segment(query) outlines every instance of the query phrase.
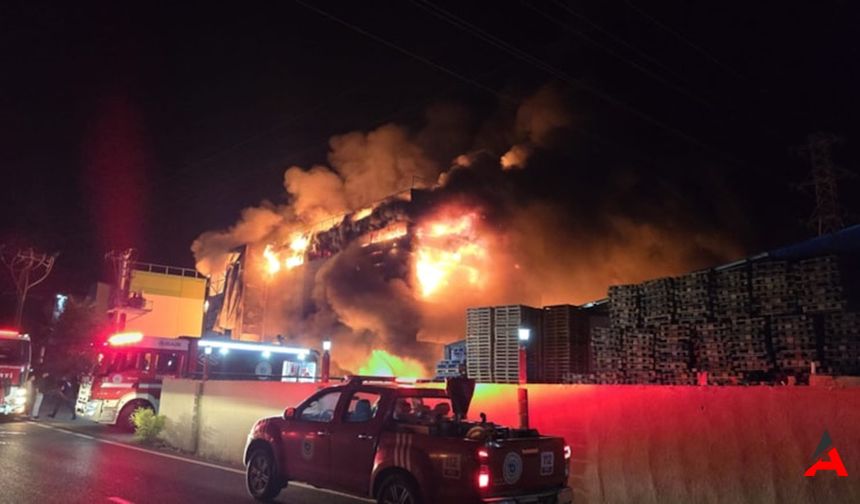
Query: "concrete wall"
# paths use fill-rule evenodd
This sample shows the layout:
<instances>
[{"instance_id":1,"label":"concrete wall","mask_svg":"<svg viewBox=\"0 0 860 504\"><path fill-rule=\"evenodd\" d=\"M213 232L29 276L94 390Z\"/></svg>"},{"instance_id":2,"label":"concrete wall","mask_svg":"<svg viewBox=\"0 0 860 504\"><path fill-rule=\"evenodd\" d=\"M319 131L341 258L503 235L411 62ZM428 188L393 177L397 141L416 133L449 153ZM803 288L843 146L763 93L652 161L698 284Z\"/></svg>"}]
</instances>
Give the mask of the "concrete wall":
<instances>
[{"instance_id":1,"label":"concrete wall","mask_svg":"<svg viewBox=\"0 0 860 504\"><path fill-rule=\"evenodd\" d=\"M320 385L307 383L258 382L248 381L206 381L165 379L159 413L167 417L162 439L176 447L215 460L231 463L241 463L245 442L251 426L259 418L282 414L286 407L295 406L318 389Z\"/></svg>"},{"instance_id":2,"label":"concrete wall","mask_svg":"<svg viewBox=\"0 0 860 504\"><path fill-rule=\"evenodd\" d=\"M644 386L533 385L529 387L531 424L545 433L564 436L574 451L570 483L579 502L779 502L860 502L860 388L682 387ZM238 464L250 424L259 417L278 414L316 390L316 385L261 382L206 382L200 403L199 455ZM511 425L517 424L516 386L479 384L470 413L486 412L490 421ZM161 413L168 417L166 439L181 447L192 444L181 439L190 432L184 419L189 417L188 381L171 381L165 384ZM812 479L802 476L825 428L829 433L849 472L848 478L837 478L830 472Z\"/></svg>"}]
</instances>

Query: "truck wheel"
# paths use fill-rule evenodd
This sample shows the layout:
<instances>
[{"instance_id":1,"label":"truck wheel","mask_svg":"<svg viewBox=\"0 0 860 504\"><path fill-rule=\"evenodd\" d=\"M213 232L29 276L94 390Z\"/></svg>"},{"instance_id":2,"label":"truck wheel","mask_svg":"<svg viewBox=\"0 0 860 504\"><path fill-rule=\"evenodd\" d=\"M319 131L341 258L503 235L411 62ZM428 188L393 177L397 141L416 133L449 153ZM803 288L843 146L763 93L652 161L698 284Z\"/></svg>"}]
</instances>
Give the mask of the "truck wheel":
<instances>
[{"instance_id":1,"label":"truck wheel","mask_svg":"<svg viewBox=\"0 0 860 504\"><path fill-rule=\"evenodd\" d=\"M395 474L386 479L382 485L378 497L377 504L421 504L420 496L415 485L411 479L399 474Z\"/></svg>"},{"instance_id":2,"label":"truck wheel","mask_svg":"<svg viewBox=\"0 0 860 504\"><path fill-rule=\"evenodd\" d=\"M249 455L246 471L246 482L248 491L255 500L266 502L273 500L280 493L281 487L278 483L278 477L275 462L270 450L263 448L257 448Z\"/></svg>"},{"instance_id":3,"label":"truck wheel","mask_svg":"<svg viewBox=\"0 0 860 504\"><path fill-rule=\"evenodd\" d=\"M117 418L116 427L123 432L134 432L135 428L132 420L132 416L135 410L142 408L153 410L152 406L147 403L146 401L132 401L125 405L120 412Z\"/></svg>"}]
</instances>

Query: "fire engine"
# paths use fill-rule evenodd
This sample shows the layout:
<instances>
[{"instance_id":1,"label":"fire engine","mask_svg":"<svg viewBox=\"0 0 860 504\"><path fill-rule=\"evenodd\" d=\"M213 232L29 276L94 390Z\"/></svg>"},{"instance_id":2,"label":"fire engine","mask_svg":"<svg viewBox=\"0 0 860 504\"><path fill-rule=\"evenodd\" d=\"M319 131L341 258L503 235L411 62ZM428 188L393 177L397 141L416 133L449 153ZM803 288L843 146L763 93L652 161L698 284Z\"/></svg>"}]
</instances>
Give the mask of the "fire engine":
<instances>
[{"instance_id":1,"label":"fire engine","mask_svg":"<svg viewBox=\"0 0 860 504\"><path fill-rule=\"evenodd\" d=\"M398 383L394 378L351 377L346 383L321 389L298 406L286 408L282 416L261 419L252 428L245 448L246 482L249 493L259 501L271 500L290 482L301 482L387 503L525 503L564 504L572 502L572 491L568 486L570 450L562 438L540 435L536 430L505 427L488 422L482 412L480 421L467 421L466 416L475 381L464 378L450 378L445 389Z\"/></svg>"},{"instance_id":2,"label":"fire engine","mask_svg":"<svg viewBox=\"0 0 860 504\"><path fill-rule=\"evenodd\" d=\"M82 377L76 404L76 412L83 417L101 423L114 425L127 430L131 428L131 415L138 408L158 409L164 378L241 379L296 381L313 381L316 373L316 352L310 349L219 339L205 339L193 337L167 338L146 336L139 332L128 332L111 335L100 349L91 373Z\"/></svg>"},{"instance_id":3,"label":"fire engine","mask_svg":"<svg viewBox=\"0 0 860 504\"><path fill-rule=\"evenodd\" d=\"M28 335L9 330L0 330L0 415L16 415L25 413L27 398L27 391L25 385L30 371L31 359L31 343Z\"/></svg>"}]
</instances>

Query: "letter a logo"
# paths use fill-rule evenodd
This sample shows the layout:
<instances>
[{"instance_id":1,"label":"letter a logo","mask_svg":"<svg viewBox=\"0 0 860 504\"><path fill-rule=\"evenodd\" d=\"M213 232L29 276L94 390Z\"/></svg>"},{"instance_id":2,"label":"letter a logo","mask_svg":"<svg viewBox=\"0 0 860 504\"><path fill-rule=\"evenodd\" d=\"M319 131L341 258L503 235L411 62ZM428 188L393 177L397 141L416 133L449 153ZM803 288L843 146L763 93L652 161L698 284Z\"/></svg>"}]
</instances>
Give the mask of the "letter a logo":
<instances>
[{"instance_id":1,"label":"letter a logo","mask_svg":"<svg viewBox=\"0 0 860 504\"><path fill-rule=\"evenodd\" d=\"M818 471L835 471L838 477L848 477L847 471L836 448L832 447L832 442L828 433L825 429L820 442L812 457L815 463L805 471L804 476L809 477L814 477ZM822 458L821 455L826 452L827 459Z\"/></svg>"}]
</instances>

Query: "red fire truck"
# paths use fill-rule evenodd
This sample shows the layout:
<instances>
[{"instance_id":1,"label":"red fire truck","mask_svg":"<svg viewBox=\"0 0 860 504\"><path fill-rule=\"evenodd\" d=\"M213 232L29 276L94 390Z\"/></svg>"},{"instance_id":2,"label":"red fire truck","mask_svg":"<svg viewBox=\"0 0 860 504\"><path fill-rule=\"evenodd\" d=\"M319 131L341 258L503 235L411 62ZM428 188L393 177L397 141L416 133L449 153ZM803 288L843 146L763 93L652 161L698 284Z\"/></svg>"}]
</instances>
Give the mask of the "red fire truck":
<instances>
[{"instance_id":1,"label":"red fire truck","mask_svg":"<svg viewBox=\"0 0 860 504\"><path fill-rule=\"evenodd\" d=\"M316 351L302 348L219 339L204 339L193 337L167 338L146 336L138 331L111 335L100 349L92 372L82 378L76 404L76 412L84 418L126 429L131 429L130 417L137 408L158 409L163 379L167 377L180 377L210 379L240 379L296 381L313 381L316 373Z\"/></svg>"},{"instance_id":2,"label":"red fire truck","mask_svg":"<svg viewBox=\"0 0 860 504\"><path fill-rule=\"evenodd\" d=\"M0 415L15 415L25 413L27 398L27 391L25 385L30 371L31 359L31 344L29 336L12 330L0 330Z\"/></svg>"},{"instance_id":3,"label":"red fire truck","mask_svg":"<svg viewBox=\"0 0 860 504\"><path fill-rule=\"evenodd\" d=\"M449 378L445 389L398 385L389 378L353 377L345 384L322 389L295 408L287 408L282 416L262 419L252 427L245 452L247 488L253 497L260 501L272 500L289 482L298 481L388 503L412 504L445 502L458 503L508 503L567 504L572 502L572 491L568 486L570 450L562 438L540 435L535 429L515 429L489 423L482 413L480 421L467 421L465 417L475 383L465 378Z\"/></svg>"}]
</instances>

